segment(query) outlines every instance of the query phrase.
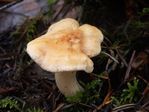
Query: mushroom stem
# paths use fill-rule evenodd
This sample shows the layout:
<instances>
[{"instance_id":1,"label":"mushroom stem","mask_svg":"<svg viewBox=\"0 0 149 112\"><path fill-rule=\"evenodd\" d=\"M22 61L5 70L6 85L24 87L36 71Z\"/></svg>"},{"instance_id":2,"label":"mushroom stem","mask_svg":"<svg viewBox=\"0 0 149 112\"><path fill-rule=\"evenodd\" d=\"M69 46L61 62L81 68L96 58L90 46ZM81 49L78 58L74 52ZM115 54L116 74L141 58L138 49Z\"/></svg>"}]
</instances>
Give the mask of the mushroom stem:
<instances>
[{"instance_id":1,"label":"mushroom stem","mask_svg":"<svg viewBox=\"0 0 149 112\"><path fill-rule=\"evenodd\" d=\"M83 91L83 89L78 82L76 78L76 72L72 71L74 72L70 71L72 72L68 71L70 72L59 72L55 73L55 78L57 86L63 95L64 94L66 96L72 96L76 94L78 92Z\"/></svg>"}]
</instances>

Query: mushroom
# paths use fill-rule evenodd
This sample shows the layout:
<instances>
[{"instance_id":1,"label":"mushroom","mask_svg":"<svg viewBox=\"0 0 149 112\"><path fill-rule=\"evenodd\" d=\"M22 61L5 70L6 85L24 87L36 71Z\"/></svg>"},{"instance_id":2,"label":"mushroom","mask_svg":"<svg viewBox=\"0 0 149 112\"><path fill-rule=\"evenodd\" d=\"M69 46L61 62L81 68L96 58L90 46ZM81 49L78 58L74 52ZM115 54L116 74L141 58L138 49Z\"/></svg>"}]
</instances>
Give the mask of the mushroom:
<instances>
[{"instance_id":1,"label":"mushroom","mask_svg":"<svg viewBox=\"0 0 149 112\"><path fill-rule=\"evenodd\" d=\"M55 32L62 30L74 30L78 28L79 27L79 23L75 20L70 18L65 18L67 19L63 19L58 22L57 22L53 24L49 27L48 32L51 32L49 33L53 32L52 33Z\"/></svg>"},{"instance_id":2,"label":"mushroom","mask_svg":"<svg viewBox=\"0 0 149 112\"><path fill-rule=\"evenodd\" d=\"M91 59L89 58L97 55L100 53L101 49L100 45L103 40L103 36L100 30L93 26L89 25L83 25L79 27L78 23L75 19L66 18L52 25L51 25L46 34L43 35L33 40L27 44L27 48L26 50L30 57L42 68L47 71L49 71L55 73L55 79L58 89L59 87L60 92L66 96L71 96L75 95L78 91L83 91L83 89L78 82L76 78L76 72L82 70L90 74L93 70L93 63Z\"/></svg>"}]
</instances>

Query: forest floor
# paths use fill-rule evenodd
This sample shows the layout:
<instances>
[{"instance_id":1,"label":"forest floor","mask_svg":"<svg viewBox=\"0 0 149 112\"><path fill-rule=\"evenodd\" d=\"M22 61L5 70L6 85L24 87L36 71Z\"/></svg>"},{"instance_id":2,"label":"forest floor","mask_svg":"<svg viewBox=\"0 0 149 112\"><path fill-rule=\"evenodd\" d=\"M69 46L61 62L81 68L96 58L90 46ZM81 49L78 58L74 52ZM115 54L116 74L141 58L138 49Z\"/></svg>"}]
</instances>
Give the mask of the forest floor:
<instances>
[{"instance_id":1,"label":"forest floor","mask_svg":"<svg viewBox=\"0 0 149 112\"><path fill-rule=\"evenodd\" d=\"M27 19L21 27L11 29L8 31L0 34L0 112L66 112L117 112L123 111L124 112L149 112L149 12L148 1L144 0L128 2L123 4L119 3L115 3L114 10L113 5L117 0L110 4L106 2L89 0L87 1L79 0L73 1L65 0L68 1L64 3L58 2L54 2L50 7L50 11L33 19ZM48 27L54 22L67 17L71 17L77 19L82 24L86 23L94 25L101 29L104 35L104 41L102 44L102 50L100 54L92 59L94 63L94 71L90 74L80 71L77 75L78 80L85 90L84 92L72 97L64 97L59 91L55 83L54 76L49 72L43 70L26 54L26 47L27 43L45 33Z\"/></svg>"}]
</instances>

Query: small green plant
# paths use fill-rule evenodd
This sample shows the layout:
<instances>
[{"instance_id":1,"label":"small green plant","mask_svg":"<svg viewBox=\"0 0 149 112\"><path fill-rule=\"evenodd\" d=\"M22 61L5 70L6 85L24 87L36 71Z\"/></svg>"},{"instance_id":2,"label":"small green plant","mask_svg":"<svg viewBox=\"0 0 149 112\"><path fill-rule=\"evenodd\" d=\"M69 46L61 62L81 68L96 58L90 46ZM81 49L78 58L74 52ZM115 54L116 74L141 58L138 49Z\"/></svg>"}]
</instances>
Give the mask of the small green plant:
<instances>
[{"instance_id":1,"label":"small green plant","mask_svg":"<svg viewBox=\"0 0 149 112\"><path fill-rule=\"evenodd\" d=\"M27 31L26 30L26 35L29 40L28 40L29 42L31 38L32 40L32 38L35 34L36 30L37 32L36 25L38 20L31 20L27 23L26 27Z\"/></svg>"},{"instance_id":2,"label":"small green plant","mask_svg":"<svg viewBox=\"0 0 149 112\"><path fill-rule=\"evenodd\" d=\"M24 110L21 106L20 102L19 102L11 97L5 97L7 98L0 99L0 108L1 110L5 109L3 110L8 110L10 112L44 112L42 109L33 107L34 108L28 107L30 108L24 108Z\"/></svg>"},{"instance_id":3,"label":"small green plant","mask_svg":"<svg viewBox=\"0 0 149 112\"><path fill-rule=\"evenodd\" d=\"M98 87L101 83L101 80L97 79L99 80L94 80L91 82L85 85L86 84L81 84L84 85L84 92L78 92L75 96L67 97L66 98L66 99L68 102L72 102L75 103L73 102L77 103L81 102L86 103L94 103L97 99L99 96L99 94L97 90L96 91L97 85Z\"/></svg>"},{"instance_id":4,"label":"small green plant","mask_svg":"<svg viewBox=\"0 0 149 112\"><path fill-rule=\"evenodd\" d=\"M124 102L129 102L130 103L137 100L136 96L139 91L138 90L138 84L139 80L135 78L133 81L133 83L132 85L129 81L127 84L128 88L123 90L123 94L120 96L124 97Z\"/></svg>"},{"instance_id":5,"label":"small green plant","mask_svg":"<svg viewBox=\"0 0 149 112\"><path fill-rule=\"evenodd\" d=\"M101 81L102 80L99 79L95 80L89 83L85 86L85 90L84 95L85 93L83 101L86 103L95 103L96 101L99 97L99 91L97 90L97 86L99 89L101 85Z\"/></svg>"},{"instance_id":6,"label":"small green plant","mask_svg":"<svg viewBox=\"0 0 149 112\"><path fill-rule=\"evenodd\" d=\"M75 96L67 97L66 100L71 103L75 103L74 104L72 107L62 110L65 112L86 112L85 108L81 108L83 107L79 104L87 104L85 105L95 104L99 98L100 94L99 96L99 92L98 90L101 86L102 83L100 79L95 79L97 80L94 80L87 84L85 85L83 82L82 84L84 87L84 92L78 92Z\"/></svg>"},{"instance_id":7,"label":"small green plant","mask_svg":"<svg viewBox=\"0 0 149 112\"><path fill-rule=\"evenodd\" d=\"M26 45L26 41L27 42L31 41L36 34L37 34L37 31L38 21L43 19L41 18L43 17L39 16L38 17L34 19L26 20L26 21L21 27L17 27L17 29L13 32L11 33L11 37L15 38L14 39L14 43L17 42L18 42L18 40L23 43L24 41ZM20 39L23 39L23 41L20 41Z\"/></svg>"},{"instance_id":8,"label":"small green plant","mask_svg":"<svg viewBox=\"0 0 149 112\"><path fill-rule=\"evenodd\" d=\"M142 14L149 14L149 8L143 8L142 12L144 13Z\"/></svg>"},{"instance_id":9,"label":"small green plant","mask_svg":"<svg viewBox=\"0 0 149 112\"><path fill-rule=\"evenodd\" d=\"M66 96L66 100L69 102L71 102L76 103L74 102L78 103L82 101L81 100L83 96L83 92L80 92L76 93L76 95L67 97Z\"/></svg>"},{"instance_id":10,"label":"small green plant","mask_svg":"<svg viewBox=\"0 0 149 112\"><path fill-rule=\"evenodd\" d=\"M54 3L56 0L48 0L48 4L50 5Z\"/></svg>"},{"instance_id":11,"label":"small green plant","mask_svg":"<svg viewBox=\"0 0 149 112\"><path fill-rule=\"evenodd\" d=\"M146 28L149 24L148 22L137 21L133 21L131 24L133 28L134 26L135 29L139 29Z\"/></svg>"},{"instance_id":12,"label":"small green plant","mask_svg":"<svg viewBox=\"0 0 149 112\"><path fill-rule=\"evenodd\" d=\"M42 109L38 108L34 108L36 107L27 109L27 111L25 112L44 112Z\"/></svg>"},{"instance_id":13,"label":"small green plant","mask_svg":"<svg viewBox=\"0 0 149 112\"><path fill-rule=\"evenodd\" d=\"M122 92L120 96L121 97L114 97L116 96L112 97L112 100L114 104L114 105L119 106L123 104L132 103L136 102L138 98L139 94L139 90L138 85L139 80L135 78L134 79L131 85L130 81L129 83L128 81L127 86L128 88L122 90Z\"/></svg>"},{"instance_id":14,"label":"small green plant","mask_svg":"<svg viewBox=\"0 0 149 112\"><path fill-rule=\"evenodd\" d=\"M0 108L3 109L7 108L8 109L12 109L20 111L19 105L18 101L10 97L6 97L6 98L0 100Z\"/></svg>"},{"instance_id":15,"label":"small green plant","mask_svg":"<svg viewBox=\"0 0 149 112\"><path fill-rule=\"evenodd\" d=\"M49 9L47 13L47 14L44 15L44 18L48 20L49 20L50 16L51 18L53 14L54 14L53 9L51 6L58 0L49 0L47 1L49 8Z\"/></svg>"}]
</instances>

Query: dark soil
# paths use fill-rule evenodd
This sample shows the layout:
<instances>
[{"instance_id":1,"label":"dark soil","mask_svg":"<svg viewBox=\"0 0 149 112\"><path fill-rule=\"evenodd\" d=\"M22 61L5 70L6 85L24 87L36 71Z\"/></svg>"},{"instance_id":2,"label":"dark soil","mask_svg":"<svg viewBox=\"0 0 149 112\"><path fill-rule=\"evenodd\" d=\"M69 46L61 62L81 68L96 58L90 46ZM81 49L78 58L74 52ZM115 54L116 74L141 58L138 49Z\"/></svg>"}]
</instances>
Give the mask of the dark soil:
<instances>
[{"instance_id":1,"label":"dark soil","mask_svg":"<svg viewBox=\"0 0 149 112\"><path fill-rule=\"evenodd\" d=\"M19 28L15 28L1 34L0 35L0 100L5 98L9 96L18 101L22 110L33 107L40 108L46 112L98 112L98 111L105 112L109 112L111 111L118 112L122 111L127 112L136 112L138 109L142 112L149 112L149 20L149 4L148 0L121 0L123 1L115 0L112 1L108 0L101 1L103 0L73 0L75 1L66 0L66 3L62 4L60 7L56 8L58 2L54 3L51 7L53 11L51 13L51 17L48 16L48 21L44 22L48 14L44 14L42 17L38 17L32 20L28 20ZM94 66L94 70L92 74L88 74L82 71L78 72L78 80L83 83L82 85L88 84L95 80L101 80L101 84L93 88L99 92L88 92L88 96L82 102L76 103L68 102L65 97L61 94L55 84L54 76L52 73L42 70L37 64L33 62L27 54L25 50L28 42L42 34L46 31L50 24L65 17L72 17L78 20L82 24L87 23L95 26L101 29L104 35L104 41L102 44L102 52L98 56L93 58ZM138 79L137 93L133 96L137 98L130 101L132 102L126 101L125 104L116 105L111 98L114 97L118 99L122 99L127 96L120 97L124 89L128 88L128 82L132 84L136 77L137 81ZM18 111L14 109L4 108L2 109L0 105L0 112L13 112ZM91 97L95 95L99 95L99 97L87 101L88 97ZM35 28L29 27L29 26L34 24ZM78 7L82 8L82 12ZM81 14L77 14L79 10ZM72 11L73 9L75 13Z\"/></svg>"}]
</instances>

